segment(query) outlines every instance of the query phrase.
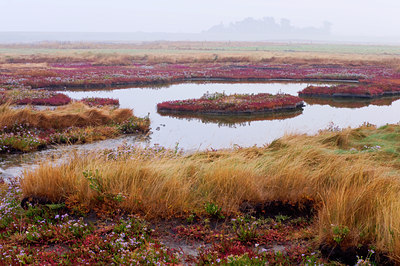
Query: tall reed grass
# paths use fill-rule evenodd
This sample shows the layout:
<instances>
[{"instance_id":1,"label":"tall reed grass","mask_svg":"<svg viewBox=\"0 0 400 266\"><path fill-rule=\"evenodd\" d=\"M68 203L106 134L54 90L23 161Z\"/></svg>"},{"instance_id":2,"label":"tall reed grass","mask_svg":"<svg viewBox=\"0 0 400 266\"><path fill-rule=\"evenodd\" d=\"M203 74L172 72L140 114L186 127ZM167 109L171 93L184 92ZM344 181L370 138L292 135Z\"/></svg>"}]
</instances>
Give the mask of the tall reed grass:
<instances>
[{"instance_id":1,"label":"tall reed grass","mask_svg":"<svg viewBox=\"0 0 400 266\"><path fill-rule=\"evenodd\" d=\"M110 201L117 207L129 212L140 213L149 217L161 217L165 218L188 215L193 212L201 215L205 213L204 205L209 202L217 204L226 215L238 214L241 205L245 202L256 205L277 201L301 206L305 202L314 202L316 235L319 242L346 247L361 245L374 245L376 249L389 255L400 263L400 167L396 162L399 158L395 156L378 156L386 151L363 150L362 142L378 132L399 132L400 125L382 129L364 127L357 129L348 129L337 132L325 131L314 136L300 135L287 135L262 148L244 148L227 150L200 152L188 155L179 155L172 152L152 153L147 150L139 149L99 155L98 154L72 155L69 160L62 164L44 163L34 170L26 170L20 183L25 196L39 197L56 202L63 201L78 204L84 208L100 208L105 201Z\"/></svg>"}]
</instances>

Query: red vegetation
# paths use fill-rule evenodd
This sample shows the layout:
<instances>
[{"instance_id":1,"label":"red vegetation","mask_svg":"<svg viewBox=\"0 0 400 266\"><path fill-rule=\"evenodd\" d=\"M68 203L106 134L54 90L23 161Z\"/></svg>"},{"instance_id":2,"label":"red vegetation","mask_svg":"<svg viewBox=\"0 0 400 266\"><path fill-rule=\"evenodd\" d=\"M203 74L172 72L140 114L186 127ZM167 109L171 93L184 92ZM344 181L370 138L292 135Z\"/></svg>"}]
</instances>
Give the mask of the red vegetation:
<instances>
[{"instance_id":1,"label":"red vegetation","mask_svg":"<svg viewBox=\"0 0 400 266\"><path fill-rule=\"evenodd\" d=\"M40 90L11 90L7 91L0 91L0 104L5 104L3 103L10 102L11 104L22 105L39 105L54 106L58 106L65 105L71 102L71 98L64 94Z\"/></svg>"},{"instance_id":2,"label":"red vegetation","mask_svg":"<svg viewBox=\"0 0 400 266\"><path fill-rule=\"evenodd\" d=\"M56 106L60 106L69 104L72 100L70 97L62 93L53 92L44 90L27 90L23 89L21 90L16 89L10 90L0 91L0 104L3 104L7 102L18 105L35 105ZM119 106L119 100L110 98L101 98L93 97L91 98L85 98L79 101L89 106L94 107L100 107L108 105Z\"/></svg>"},{"instance_id":3,"label":"red vegetation","mask_svg":"<svg viewBox=\"0 0 400 266\"><path fill-rule=\"evenodd\" d=\"M230 114L230 113L237 114L243 113L243 114L293 109L298 108L303 106L303 100L297 97L285 94L281 94L273 95L266 93L248 95L244 94L240 94L228 95L216 93L217 94L207 94L202 97L203 98L178 101L171 101L159 103L157 106L158 111L163 112L189 112L212 113L219 114L223 113Z\"/></svg>"},{"instance_id":4,"label":"red vegetation","mask_svg":"<svg viewBox=\"0 0 400 266\"><path fill-rule=\"evenodd\" d=\"M22 105L29 105L27 104L34 105L39 105L54 106L58 106L65 105L71 102L71 98L64 94L58 93L48 98L26 98L16 101L15 104Z\"/></svg>"},{"instance_id":5,"label":"red vegetation","mask_svg":"<svg viewBox=\"0 0 400 266\"><path fill-rule=\"evenodd\" d=\"M355 66L339 65L332 65L281 64L259 63L254 64L232 63L200 63L168 64L164 63L152 64L140 62L134 62L126 66L96 66L86 62L72 64L60 63L38 68L28 68L23 71L10 69L6 72L0 74L0 87L11 88L32 88L81 87L101 87L132 84L138 85L200 80L260 81L281 79L300 80L349 80L378 81L384 79L391 84L391 80L400 80L400 74L395 70L389 67L366 65Z\"/></svg>"},{"instance_id":6,"label":"red vegetation","mask_svg":"<svg viewBox=\"0 0 400 266\"><path fill-rule=\"evenodd\" d=\"M366 98L373 98L385 96L391 96L400 94L400 86L398 85L382 84L384 85L376 84L371 84L369 85L363 84L359 85L339 85L330 87L328 86L309 86L299 92L299 96L318 97L343 97Z\"/></svg>"},{"instance_id":7,"label":"red vegetation","mask_svg":"<svg viewBox=\"0 0 400 266\"><path fill-rule=\"evenodd\" d=\"M87 105L92 107L95 106L99 107L100 106L111 105L115 106L119 106L119 101L118 99L108 98L102 98L93 97L89 98L85 98L80 101L81 102Z\"/></svg>"}]
</instances>

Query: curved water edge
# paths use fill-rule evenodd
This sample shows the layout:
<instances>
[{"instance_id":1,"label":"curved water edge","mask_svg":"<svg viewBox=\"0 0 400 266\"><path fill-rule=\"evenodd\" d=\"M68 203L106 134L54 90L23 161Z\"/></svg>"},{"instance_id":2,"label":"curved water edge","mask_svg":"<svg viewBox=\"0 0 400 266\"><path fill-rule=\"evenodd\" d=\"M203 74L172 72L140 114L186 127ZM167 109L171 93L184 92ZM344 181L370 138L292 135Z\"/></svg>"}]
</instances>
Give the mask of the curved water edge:
<instances>
[{"instance_id":1,"label":"curved water edge","mask_svg":"<svg viewBox=\"0 0 400 266\"><path fill-rule=\"evenodd\" d=\"M71 150L81 151L105 148L113 148L124 143L130 144L157 145L173 149L177 146L187 151L226 148L236 145L243 146L261 146L271 142L287 133L299 133L316 134L318 130L326 128L333 123L340 128L361 126L365 121L379 126L389 123L399 123L400 100L393 98L388 101L352 104L321 101L307 102L301 114L290 115L286 117L258 117L237 123L233 120L224 121L218 119L165 116L157 113L156 104L163 101L191 99L201 97L204 93L223 92L227 94L240 93L272 93L285 93L297 96L297 92L307 87L310 83L183 83L155 89L147 88L132 88L109 90L83 91L63 91L72 98L77 99L88 97L98 97L119 98L121 108L133 108L136 116L144 116L149 115L151 122L151 133L146 140L138 140L136 136L125 136L121 138L82 145L63 146L30 154L4 155L0 157L0 176L10 177L19 175L24 167L34 167L39 160L49 156L57 158Z\"/></svg>"},{"instance_id":2,"label":"curved water edge","mask_svg":"<svg viewBox=\"0 0 400 266\"><path fill-rule=\"evenodd\" d=\"M123 145L135 145L144 146L148 145L148 138L146 137L135 135L126 135L118 138L105 140L91 143L75 145L58 145L48 149L30 153L4 154L0 154L0 176L6 179L16 177L21 175L25 169L32 169L37 166L40 161L58 161L62 162L66 157L74 153L83 153L93 151L95 150L110 149Z\"/></svg>"}]
</instances>

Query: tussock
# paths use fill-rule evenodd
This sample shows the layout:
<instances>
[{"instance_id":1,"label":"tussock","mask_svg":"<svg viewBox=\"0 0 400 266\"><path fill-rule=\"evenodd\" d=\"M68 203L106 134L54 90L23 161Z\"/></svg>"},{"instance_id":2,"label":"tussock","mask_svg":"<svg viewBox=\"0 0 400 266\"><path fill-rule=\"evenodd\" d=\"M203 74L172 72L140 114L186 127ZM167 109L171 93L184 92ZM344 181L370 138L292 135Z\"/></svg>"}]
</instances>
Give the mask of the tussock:
<instances>
[{"instance_id":1,"label":"tussock","mask_svg":"<svg viewBox=\"0 0 400 266\"><path fill-rule=\"evenodd\" d=\"M349 147L351 140L364 138L366 136L359 130L361 129L355 129L347 128L349 129L345 129L338 132L333 132L329 134L326 134L326 135L321 142L323 144L329 144L337 147L346 149Z\"/></svg>"},{"instance_id":2,"label":"tussock","mask_svg":"<svg viewBox=\"0 0 400 266\"><path fill-rule=\"evenodd\" d=\"M11 105L4 105L0 107L0 127L9 127L15 124L24 124L43 129L61 129L76 126L74 127L95 126L104 125L112 123L120 123L128 119L134 115L131 109L114 109L106 107L100 108L89 107L81 103L74 103L69 105L56 108L55 110L47 110L37 111L30 107L27 107L23 109L14 109L9 106Z\"/></svg>"}]
</instances>

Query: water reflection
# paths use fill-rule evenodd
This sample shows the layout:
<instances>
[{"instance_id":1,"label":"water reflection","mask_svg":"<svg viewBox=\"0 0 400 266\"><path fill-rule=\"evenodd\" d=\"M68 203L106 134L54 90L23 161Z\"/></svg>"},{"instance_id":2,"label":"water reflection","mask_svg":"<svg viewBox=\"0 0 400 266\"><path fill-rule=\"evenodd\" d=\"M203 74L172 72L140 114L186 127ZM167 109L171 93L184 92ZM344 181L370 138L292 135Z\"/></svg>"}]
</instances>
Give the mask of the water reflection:
<instances>
[{"instance_id":1,"label":"water reflection","mask_svg":"<svg viewBox=\"0 0 400 266\"><path fill-rule=\"evenodd\" d=\"M326 98L320 98L302 97L305 103L311 105L328 105L332 107L341 108L356 108L367 107L371 105L380 106L388 106L392 105L396 101L400 99L399 95L396 97L388 97L373 99L358 99L336 98L332 99Z\"/></svg>"},{"instance_id":2,"label":"water reflection","mask_svg":"<svg viewBox=\"0 0 400 266\"><path fill-rule=\"evenodd\" d=\"M247 94L268 93L275 94L281 92L297 96L299 91L311 84L307 83L183 83L157 89L141 88L118 89L111 91L65 91L71 98L78 99L86 97L106 97L119 99L121 108L133 108L135 115L142 116L150 115L152 135L151 133L150 145L158 144L164 147L173 148L179 143L179 147L188 150L192 150L212 148L228 148L236 144L243 146L263 145L288 133L304 133L313 134L333 123L341 128L359 126L365 122L381 125L399 122L400 100L394 100L390 105L379 105L358 103L353 107L346 105L340 108L334 107L335 101L332 105L310 101L305 107L301 114L283 119L268 119L262 118L249 121L233 121L227 118L217 121L209 117L196 117L191 119L187 117L163 116L157 113L157 103L174 100L180 100L200 98L204 93L224 92L228 94L238 93Z\"/></svg>"},{"instance_id":3,"label":"water reflection","mask_svg":"<svg viewBox=\"0 0 400 266\"><path fill-rule=\"evenodd\" d=\"M234 128L238 126L250 126L252 121L281 120L293 118L302 114L303 110L297 110L297 111L274 113L259 114L247 115L214 115L195 113L186 114L174 113L159 113L159 115L174 118L185 120L189 121L196 120L200 121L205 124L211 123L216 124L220 127L224 126Z\"/></svg>"}]
</instances>

